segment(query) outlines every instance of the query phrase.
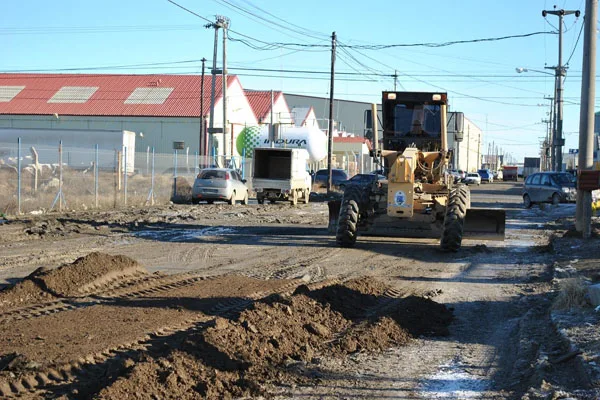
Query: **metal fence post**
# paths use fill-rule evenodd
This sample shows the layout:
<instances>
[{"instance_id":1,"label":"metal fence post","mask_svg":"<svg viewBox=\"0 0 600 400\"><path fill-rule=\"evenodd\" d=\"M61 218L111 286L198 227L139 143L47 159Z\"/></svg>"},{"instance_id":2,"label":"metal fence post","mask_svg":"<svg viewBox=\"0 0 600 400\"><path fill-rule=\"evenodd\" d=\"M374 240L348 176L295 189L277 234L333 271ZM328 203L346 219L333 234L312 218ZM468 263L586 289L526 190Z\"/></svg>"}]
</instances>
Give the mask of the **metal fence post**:
<instances>
[{"instance_id":1,"label":"metal fence post","mask_svg":"<svg viewBox=\"0 0 600 400\"><path fill-rule=\"evenodd\" d=\"M177 149L174 149L174 182L173 195L173 199L175 199L177 195L177 177L178 179L177 172L177 159L178 153Z\"/></svg>"},{"instance_id":2,"label":"metal fence post","mask_svg":"<svg viewBox=\"0 0 600 400\"><path fill-rule=\"evenodd\" d=\"M155 154L154 147L152 147L152 153L151 174L151 186L146 202L146 204L154 205L154 188L155 168Z\"/></svg>"},{"instance_id":3,"label":"metal fence post","mask_svg":"<svg viewBox=\"0 0 600 400\"><path fill-rule=\"evenodd\" d=\"M98 166L99 160L99 147L97 143L95 146L95 151L94 172L94 190L95 204L95 208L99 207L98 201L99 202L98 198L99 192L99 164Z\"/></svg>"},{"instance_id":4,"label":"metal fence post","mask_svg":"<svg viewBox=\"0 0 600 400\"><path fill-rule=\"evenodd\" d=\"M127 203L127 186L128 182L127 159L127 146L124 146L124 161L123 172L124 192L124 204L126 207Z\"/></svg>"},{"instance_id":5,"label":"metal fence post","mask_svg":"<svg viewBox=\"0 0 600 400\"><path fill-rule=\"evenodd\" d=\"M62 212L63 208L63 204L66 208L66 203L63 192L63 151L62 140L59 140L59 146L58 151L59 155L58 159L59 163L59 190L49 210L52 210L58 200L59 206L59 211Z\"/></svg>"},{"instance_id":6,"label":"metal fence post","mask_svg":"<svg viewBox=\"0 0 600 400\"><path fill-rule=\"evenodd\" d=\"M17 159L17 214L21 214L21 139L19 136L18 140Z\"/></svg>"}]
</instances>

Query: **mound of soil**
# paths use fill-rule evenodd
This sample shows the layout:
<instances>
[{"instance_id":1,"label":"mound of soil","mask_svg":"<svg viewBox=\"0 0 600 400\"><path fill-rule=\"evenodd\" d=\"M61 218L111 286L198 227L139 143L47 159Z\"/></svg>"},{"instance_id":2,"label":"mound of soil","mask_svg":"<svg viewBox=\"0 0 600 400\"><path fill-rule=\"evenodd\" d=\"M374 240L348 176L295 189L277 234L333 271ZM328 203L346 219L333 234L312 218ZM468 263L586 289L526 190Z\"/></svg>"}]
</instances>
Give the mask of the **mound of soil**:
<instances>
[{"instance_id":1,"label":"mound of soil","mask_svg":"<svg viewBox=\"0 0 600 400\"><path fill-rule=\"evenodd\" d=\"M120 255L113 256L97 252L93 252L83 257L76 259L73 263L64 265L56 269L44 271L31 277L38 285L54 295L62 297L72 297L80 295L90 291L91 289L105 285L111 281L138 274L147 273L135 260L128 257Z\"/></svg>"},{"instance_id":2,"label":"mound of soil","mask_svg":"<svg viewBox=\"0 0 600 400\"><path fill-rule=\"evenodd\" d=\"M98 398L106 399L135 398L142 388L145 397L218 398L256 397L267 395L269 386L298 383L306 384L322 375L318 366L320 357L342 357L357 351L377 351L404 345L415 335L430 334L447 334L447 327L452 319L452 312L443 305L422 298L412 297L391 302L381 297L389 288L384 284L368 277L357 280L312 291L305 285L288 298L278 295L259 301L233 319L217 318L210 328L187 336L180 347L156 358L137 363L128 374L103 389ZM377 317L368 318L363 309L377 310L378 303L385 305ZM355 316L348 319L343 313Z\"/></svg>"},{"instance_id":3,"label":"mound of soil","mask_svg":"<svg viewBox=\"0 0 600 400\"><path fill-rule=\"evenodd\" d=\"M296 291L297 294L305 294L322 304L330 307L334 310L342 314L345 318L352 319L360 318L370 308L376 305L380 298L390 287L377 280L368 277L364 277L339 284L325 287L321 289L310 291L304 286L299 287Z\"/></svg>"},{"instance_id":4,"label":"mound of soil","mask_svg":"<svg viewBox=\"0 0 600 400\"><path fill-rule=\"evenodd\" d=\"M389 317L395 320L398 324L406 329L412 336L445 336L449 335L448 327L453 319L453 311L444 305L425 298L414 296L410 296L401 300L395 308L389 313Z\"/></svg>"},{"instance_id":5,"label":"mound of soil","mask_svg":"<svg viewBox=\"0 0 600 400\"><path fill-rule=\"evenodd\" d=\"M0 291L0 311L7 311L14 308L24 307L42 302L54 300L60 297L73 297L82 295L94 288L102 286L114 280L121 279L134 275L146 273L145 269L132 259L122 255L114 256L95 252L80 258L71 263L52 270L43 267L39 268L21 281Z\"/></svg>"},{"instance_id":6,"label":"mound of soil","mask_svg":"<svg viewBox=\"0 0 600 400\"><path fill-rule=\"evenodd\" d=\"M8 310L55 299L55 297L44 290L28 277L12 286L9 286L0 291L0 311L8 311Z\"/></svg>"}]
</instances>

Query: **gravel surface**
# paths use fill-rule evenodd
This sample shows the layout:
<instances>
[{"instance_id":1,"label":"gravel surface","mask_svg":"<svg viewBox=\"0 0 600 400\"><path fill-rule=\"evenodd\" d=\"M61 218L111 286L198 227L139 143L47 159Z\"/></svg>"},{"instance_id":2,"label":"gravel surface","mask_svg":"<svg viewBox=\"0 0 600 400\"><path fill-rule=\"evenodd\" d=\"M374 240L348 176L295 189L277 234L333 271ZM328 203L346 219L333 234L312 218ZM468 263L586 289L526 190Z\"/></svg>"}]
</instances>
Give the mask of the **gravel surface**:
<instances>
[{"instance_id":1,"label":"gravel surface","mask_svg":"<svg viewBox=\"0 0 600 400\"><path fill-rule=\"evenodd\" d=\"M30 398L280 398L495 398L500 399L597 398L595 367L597 361L596 312L585 302L566 308L556 308L568 278L598 281L597 238L586 242L572 234L574 205L522 208L519 183L494 183L472 188L472 206L507 209L507 230L505 242L464 241L460 253L440 253L436 240L375 237L360 237L354 249L339 249L327 231L327 203L234 206L224 205L181 205L18 217L0 226L0 322L3 332L0 347L0 395Z\"/></svg>"}]
</instances>

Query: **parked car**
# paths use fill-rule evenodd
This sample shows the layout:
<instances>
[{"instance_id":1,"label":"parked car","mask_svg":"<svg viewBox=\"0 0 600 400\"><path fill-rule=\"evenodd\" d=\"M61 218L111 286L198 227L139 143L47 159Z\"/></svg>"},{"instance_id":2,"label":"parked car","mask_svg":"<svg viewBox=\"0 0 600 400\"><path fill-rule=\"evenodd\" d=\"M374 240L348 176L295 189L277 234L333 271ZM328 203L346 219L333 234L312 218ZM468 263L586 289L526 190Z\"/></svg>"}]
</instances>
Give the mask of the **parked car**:
<instances>
[{"instance_id":1,"label":"parked car","mask_svg":"<svg viewBox=\"0 0 600 400\"><path fill-rule=\"evenodd\" d=\"M576 197L575 176L564 172L539 172L528 176L523 186L523 197L524 207L529 208L532 204L539 203L551 203L555 205L566 202L576 202Z\"/></svg>"},{"instance_id":2,"label":"parked car","mask_svg":"<svg viewBox=\"0 0 600 400\"><path fill-rule=\"evenodd\" d=\"M454 177L454 183L462 182L466 177L466 172L462 170L458 169L460 170L450 170L450 174Z\"/></svg>"},{"instance_id":3,"label":"parked car","mask_svg":"<svg viewBox=\"0 0 600 400\"><path fill-rule=\"evenodd\" d=\"M328 169L319 169L315 174L314 180L314 184L318 187L327 187L328 177L329 177L329 173ZM349 176L343 169L332 169L332 184L337 187L342 182L348 180Z\"/></svg>"},{"instance_id":4,"label":"parked car","mask_svg":"<svg viewBox=\"0 0 600 400\"><path fill-rule=\"evenodd\" d=\"M493 173L488 169L480 169L477 171L481 178L481 181L484 182L492 183L494 180Z\"/></svg>"},{"instance_id":5,"label":"parked car","mask_svg":"<svg viewBox=\"0 0 600 400\"><path fill-rule=\"evenodd\" d=\"M464 178L464 183L468 185L471 184L481 185L481 178L479 174L477 173L468 173L465 179Z\"/></svg>"},{"instance_id":6,"label":"parked car","mask_svg":"<svg viewBox=\"0 0 600 400\"><path fill-rule=\"evenodd\" d=\"M201 201L205 201L210 204L217 200L226 201L233 205L240 200L244 205L248 204L248 188L245 181L236 170L225 168L208 168L200 171L194 182L192 190L192 202L197 204Z\"/></svg>"},{"instance_id":7,"label":"parked car","mask_svg":"<svg viewBox=\"0 0 600 400\"><path fill-rule=\"evenodd\" d=\"M350 185L358 185L363 187L371 185L375 181L385 180L387 178L383 175L379 174L356 174L351 178L347 180L340 182L338 186L342 190L346 187Z\"/></svg>"}]
</instances>

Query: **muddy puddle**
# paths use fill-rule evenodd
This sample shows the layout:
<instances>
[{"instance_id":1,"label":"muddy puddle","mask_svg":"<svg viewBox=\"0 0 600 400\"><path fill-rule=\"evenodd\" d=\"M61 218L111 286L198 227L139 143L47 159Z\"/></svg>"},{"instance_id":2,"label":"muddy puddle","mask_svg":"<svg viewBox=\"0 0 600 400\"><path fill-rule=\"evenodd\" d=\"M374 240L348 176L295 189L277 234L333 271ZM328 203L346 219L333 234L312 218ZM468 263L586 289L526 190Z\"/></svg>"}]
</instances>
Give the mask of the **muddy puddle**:
<instances>
[{"instance_id":1,"label":"muddy puddle","mask_svg":"<svg viewBox=\"0 0 600 400\"><path fill-rule=\"evenodd\" d=\"M236 229L227 227L220 227L206 227L198 229L190 228L192 229L175 229L153 230L143 230L133 233L133 236L144 239L171 242L193 242L210 237L217 237L236 233Z\"/></svg>"}]
</instances>

